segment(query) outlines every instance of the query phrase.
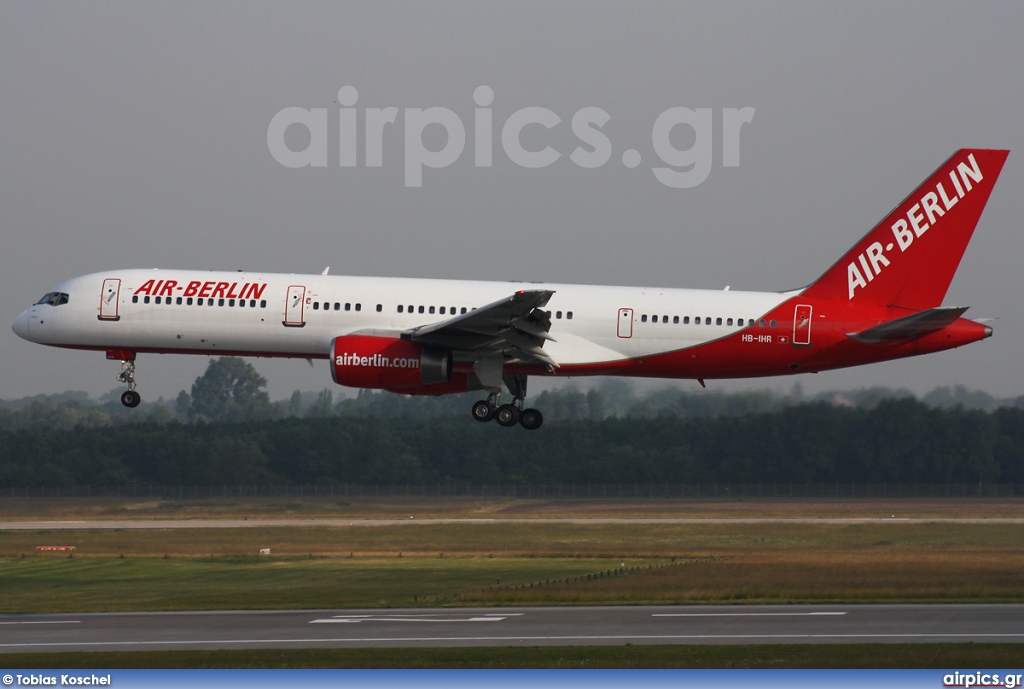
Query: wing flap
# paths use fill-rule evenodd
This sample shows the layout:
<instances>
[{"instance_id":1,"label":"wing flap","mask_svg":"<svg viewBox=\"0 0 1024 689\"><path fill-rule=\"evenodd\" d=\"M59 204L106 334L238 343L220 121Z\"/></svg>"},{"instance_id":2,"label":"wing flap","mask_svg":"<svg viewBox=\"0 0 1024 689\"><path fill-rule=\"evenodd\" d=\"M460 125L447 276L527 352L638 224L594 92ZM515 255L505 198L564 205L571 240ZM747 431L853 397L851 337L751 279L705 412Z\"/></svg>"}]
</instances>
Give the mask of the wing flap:
<instances>
[{"instance_id":1,"label":"wing flap","mask_svg":"<svg viewBox=\"0 0 1024 689\"><path fill-rule=\"evenodd\" d=\"M505 355L526 363L536 363L552 367L559 366L542 348L545 341L555 341L549 332L552 323L543 308L555 292L547 290L520 290L510 296L441 322L430 324L411 330L407 336L414 341L450 347L475 354Z\"/></svg>"}]
</instances>

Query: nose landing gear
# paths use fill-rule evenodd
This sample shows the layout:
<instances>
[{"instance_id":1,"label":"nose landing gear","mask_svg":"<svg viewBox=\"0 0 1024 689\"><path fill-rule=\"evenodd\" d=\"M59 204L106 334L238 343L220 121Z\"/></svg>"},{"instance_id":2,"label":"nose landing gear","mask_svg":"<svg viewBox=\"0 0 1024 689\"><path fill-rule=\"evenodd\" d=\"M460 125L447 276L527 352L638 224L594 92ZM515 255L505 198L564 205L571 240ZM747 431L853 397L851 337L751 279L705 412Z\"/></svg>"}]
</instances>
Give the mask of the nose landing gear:
<instances>
[{"instance_id":1,"label":"nose landing gear","mask_svg":"<svg viewBox=\"0 0 1024 689\"><path fill-rule=\"evenodd\" d=\"M137 407L141 402L141 396L136 390L136 383L135 374L136 370L135 353L133 352L121 350L107 351L107 359L121 359L121 372L116 379L120 382L126 384L130 387L121 396L121 401L124 406L130 408Z\"/></svg>"}]
</instances>

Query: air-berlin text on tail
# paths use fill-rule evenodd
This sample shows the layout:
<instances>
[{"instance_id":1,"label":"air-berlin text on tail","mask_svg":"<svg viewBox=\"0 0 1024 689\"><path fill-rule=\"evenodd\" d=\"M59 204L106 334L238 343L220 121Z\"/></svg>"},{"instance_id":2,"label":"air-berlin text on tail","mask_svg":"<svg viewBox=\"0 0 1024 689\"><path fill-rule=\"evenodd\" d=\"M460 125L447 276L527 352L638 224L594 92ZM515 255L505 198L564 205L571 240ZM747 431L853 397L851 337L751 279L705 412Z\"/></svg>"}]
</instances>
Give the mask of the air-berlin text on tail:
<instances>
[{"instance_id":1,"label":"air-berlin text on tail","mask_svg":"<svg viewBox=\"0 0 1024 689\"><path fill-rule=\"evenodd\" d=\"M207 297L251 299L260 299L268 283L233 282L219 281L190 281L184 285L175 280L158 280L150 279L134 291L134 295L163 296Z\"/></svg>"},{"instance_id":2,"label":"air-berlin text on tail","mask_svg":"<svg viewBox=\"0 0 1024 689\"><path fill-rule=\"evenodd\" d=\"M895 242L889 242L883 247L882 243L877 241L873 243L853 261L848 264L849 299L853 299L857 287L865 288L890 262L884 252L891 252L897 245L903 253L920 237L974 188L974 184L983 181L983 174L973 153L948 172L950 187L948 191L943 180L939 180L933 189L927 192L906 211L905 217L899 218L890 226Z\"/></svg>"}]
</instances>

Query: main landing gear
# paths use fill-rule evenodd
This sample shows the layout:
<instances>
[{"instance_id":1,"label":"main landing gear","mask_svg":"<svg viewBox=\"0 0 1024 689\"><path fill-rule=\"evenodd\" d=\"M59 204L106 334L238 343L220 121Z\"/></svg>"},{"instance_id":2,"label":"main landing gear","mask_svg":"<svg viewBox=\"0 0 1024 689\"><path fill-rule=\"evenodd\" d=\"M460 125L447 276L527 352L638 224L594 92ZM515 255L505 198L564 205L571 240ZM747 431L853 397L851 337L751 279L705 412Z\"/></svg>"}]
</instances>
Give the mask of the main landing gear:
<instances>
[{"instance_id":1,"label":"main landing gear","mask_svg":"<svg viewBox=\"0 0 1024 689\"><path fill-rule=\"evenodd\" d=\"M136 382L135 375L136 367L134 353L131 353L131 358L121 358L121 363L122 369L117 378L118 382L126 383L130 388L121 395L121 402L126 407L133 408L138 406L141 401L141 396L136 390ZM116 356L122 356L129 353L116 353ZM107 357L112 359L109 352Z\"/></svg>"},{"instance_id":2,"label":"main landing gear","mask_svg":"<svg viewBox=\"0 0 1024 689\"><path fill-rule=\"evenodd\" d=\"M487 399L476 402L472 408L472 417L478 421L485 422L495 420L500 426L509 427L519 425L528 430L536 430L543 424L543 416L539 410L530 408L524 408L524 403L526 383L526 376L515 375L505 377L505 381L512 393L513 399L511 403L504 404L500 403L501 396L500 392L489 394Z\"/></svg>"}]
</instances>

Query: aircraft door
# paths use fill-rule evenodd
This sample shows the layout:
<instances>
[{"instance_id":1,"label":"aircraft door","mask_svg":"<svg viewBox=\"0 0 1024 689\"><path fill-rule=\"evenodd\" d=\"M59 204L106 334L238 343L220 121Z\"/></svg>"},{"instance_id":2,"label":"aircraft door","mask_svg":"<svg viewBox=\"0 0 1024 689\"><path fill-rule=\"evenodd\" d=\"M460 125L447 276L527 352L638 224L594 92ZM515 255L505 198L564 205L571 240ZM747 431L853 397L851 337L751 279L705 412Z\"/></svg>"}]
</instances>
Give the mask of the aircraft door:
<instances>
[{"instance_id":1,"label":"aircraft door","mask_svg":"<svg viewBox=\"0 0 1024 689\"><path fill-rule=\"evenodd\" d=\"M792 344L796 346L809 346L811 343L811 325L812 307L809 305L797 305L795 308Z\"/></svg>"},{"instance_id":2,"label":"aircraft door","mask_svg":"<svg viewBox=\"0 0 1024 689\"><path fill-rule=\"evenodd\" d=\"M119 320L119 299L120 279L112 278L104 279L101 292L101 299L98 319L114 321Z\"/></svg>"},{"instance_id":3,"label":"aircraft door","mask_svg":"<svg viewBox=\"0 0 1024 689\"><path fill-rule=\"evenodd\" d=\"M633 309L629 308L620 308L618 311L617 334L619 338L631 338L633 325Z\"/></svg>"},{"instance_id":4,"label":"aircraft door","mask_svg":"<svg viewBox=\"0 0 1024 689\"><path fill-rule=\"evenodd\" d=\"M305 286L293 285L288 287L285 309L285 317L283 324L288 327L301 327L305 325L304 318Z\"/></svg>"}]
</instances>

